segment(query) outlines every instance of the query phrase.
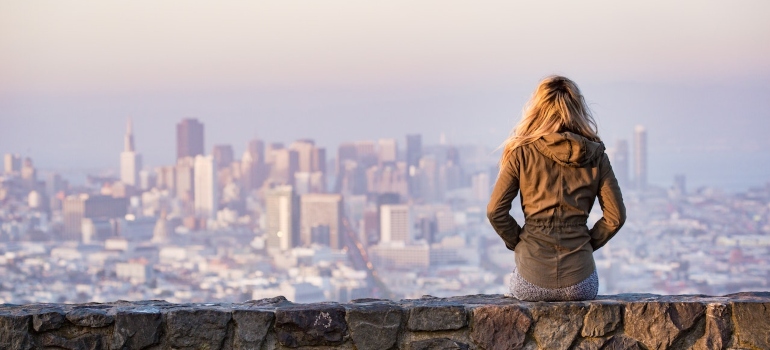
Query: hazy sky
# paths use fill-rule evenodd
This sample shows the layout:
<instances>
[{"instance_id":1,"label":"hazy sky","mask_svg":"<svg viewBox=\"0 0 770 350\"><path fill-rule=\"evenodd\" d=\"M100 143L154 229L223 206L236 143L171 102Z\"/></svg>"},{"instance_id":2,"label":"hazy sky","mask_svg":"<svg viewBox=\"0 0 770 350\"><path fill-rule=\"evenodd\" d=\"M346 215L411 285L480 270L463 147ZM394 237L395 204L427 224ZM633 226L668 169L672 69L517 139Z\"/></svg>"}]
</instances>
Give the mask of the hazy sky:
<instances>
[{"instance_id":1,"label":"hazy sky","mask_svg":"<svg viewBox=\"0 0 770 350\"><path fill-rule=\"evenodd\" d=\"M206 124L206 149L217 143L231 143L241 153L249 137L288 142L301 137L312 137L333 152L340 141L386 137L402 138L407 132L423 132L426 143L434 143L443 131L452 142L498 145L518 119L521 108L539 79L551 73L565 74L579 83L594 110L607 144L619 138L631 138L633 124L646 124L650 134L651 164L670 168L677 163L676 153L688 161L703 155L702 167L713 157L739 153L766 157L750 165L751 155L735 167L764 171L770 181L767 132L770 128L770 1L526 1L398 1L376 2L350 1L18 1L0 0L0 153L12 152L32 156L41 168L117 167L126 117L134 118L137 146L150 166L174 161L174 124L184 117L197 117ZM666 180L672 171L689 172L688 168L650 174Z\"/></svg>"}]
</instances>

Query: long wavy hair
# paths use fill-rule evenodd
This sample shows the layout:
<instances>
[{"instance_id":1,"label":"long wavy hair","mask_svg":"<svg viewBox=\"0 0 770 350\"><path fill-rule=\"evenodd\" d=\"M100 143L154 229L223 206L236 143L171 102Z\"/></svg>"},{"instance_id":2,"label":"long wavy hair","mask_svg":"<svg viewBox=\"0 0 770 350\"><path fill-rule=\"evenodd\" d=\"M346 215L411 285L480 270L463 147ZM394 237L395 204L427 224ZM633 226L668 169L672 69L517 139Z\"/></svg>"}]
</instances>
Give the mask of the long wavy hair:
<instances>
[{"instance_id":1,"label":"long wavy hair","mask_svg":"<svg viewBox=\"0 0 770 350\"><path fill-rule=\"evenodd\" d=\"M569 131L580 135L592 141L601 142L598 132L596 123L577 85L571 80L565 77L553 75L546 78L541 81L523 111L522 119L512 131L510 135L501 146L503 150L500 165L509 159L512 152L518 147L531 143L548 134L559 132Z\"/></svg>"}]
</instances>

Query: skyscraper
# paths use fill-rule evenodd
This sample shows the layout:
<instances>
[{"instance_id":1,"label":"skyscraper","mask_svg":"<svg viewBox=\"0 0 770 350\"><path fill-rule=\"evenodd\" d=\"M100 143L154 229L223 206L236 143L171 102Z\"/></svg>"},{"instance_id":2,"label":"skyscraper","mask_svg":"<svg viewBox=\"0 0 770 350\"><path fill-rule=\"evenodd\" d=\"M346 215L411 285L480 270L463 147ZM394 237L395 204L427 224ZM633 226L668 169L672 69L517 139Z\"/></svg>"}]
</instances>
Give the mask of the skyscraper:
<instances>
[{"instance_id":1,"label":"skyscraper","mask_svg":"<svg viewBox=\"0 0 770 350\"><path fill-rule=\"evenodd\" d=\"M204 125L196 119L185 118L177 126L177 160L186 157L193 157L204 154Z\"/></svg>"},{"instance_id":2,"label":"skyscraper","mask_svg":"<svg viewBox=\"0 0 770 350\"><path fill-rule=\"evenodd\" d=\"M214 218L217 211L219 202L216 178L216 171L214 161L212 156L205 156L199 155L195 157L194 170L194 205L196 217L210 219Z\"/></svg>"},{"instance_id":3,"label":"skyscraper","mask_svg":"<svg viewBox=\"0 0 770 350\"><path fill-rule=\"evenodd\" d=\"M411 224L410 209L408 205L382 205L380 208L380 243L397 242L403 242L408 243L410 239L410 230Z\"/></svg>"},{"instance_id":4,"label":"skyscraper","mask_svg":"<svg viewBox=\"0 0 770 350\"><path fill-rule=\"evenodd\" d=\"M419 178L417 177L420 160L422 157L422 139L420 134L412 134L410 135L406 135L406 158L407 164L409 192L411 196L418 196L420 193L420 187Z\"/></svg>"},{"instance_id":5,"label":"skyscraper","mask_svg":"<svg viewBox=\"0 0 770 350\"><path fill-rule=\"evenodd\" d=\"M213 146L212 155L213 156L215 165L217 170L225 168L230 167L234 159L234 152L232 146L228 144L222 144Z\"/></svg>"},{"instance_id":6,"label":"skyscraper","mask_svg":"<svg viewBox=\"0 0 770 350\"><path fill-rule=\"evenodd\" d=\"M342 242L340 233L343 208L342 200L342 196L338 194L307 194L300 197L300 239L303 245L307 246L313 243L325 244L334 249L342 249Z\"/></svg>"},{"instance_id":7,"label":"skyscraper","mask_svg":"<svg viewBox=\"0 0 770 350\"><path fill-rule=\"evenodd\" d=\"M132 186L139 186L139 173L142 167L142 161L141 156L135 151L135 147L133 133L133 127L131 118L128 118L126 133L124 137L124 150L121 154L121 174L120 178L123 183Z\"/></svg>"},{"instance_id":8,"label":"skyscraper","mask_svg":"<svg viewBox=\"0 0 770 350\"><path fill-rule=\"evenodd\" d=\"M380 139L378 142L378 158L380 164L387 163L392 163L396 162L397 158L397 143L395 139L389 138L387 139Z\"/></svg>"},{"instance_id":9,"label":"skyscraper","mask_svg":"<svg viewBox=\"0 0 770 350\"><path fill-rule=\"evenodd\" d=\"M19 173L21 169L21 157L16 154L5 154L4 158L4 162L5 172L9 174Z\"/></svg>"},{"instance_id":10,"label":"skyscraper","mask_svg":"<svg viewBox=\"0 0 770 350\"><path fill-rule=\"evenodd\" d=\"M634 171L636 188L639 190L645 190L647 186L647 133L645 128L640 125L635 126L634 143L635 148L634 151L635 155L634 164L635 164Z\"/></svg>"},{"instance_id":11,"label":"skyscraper","mask_svg":"<svg viewBox=\"0 0 770 350\"><path fill-rule=\"evenodd\" d=\"M266 232L265 232L267 247L271 249L286 250L294 247L297 243L298 239L298 228L299 208L292 186L277 186L267 190L265 195L266 207Z\"/></svg>"}]
</instances>

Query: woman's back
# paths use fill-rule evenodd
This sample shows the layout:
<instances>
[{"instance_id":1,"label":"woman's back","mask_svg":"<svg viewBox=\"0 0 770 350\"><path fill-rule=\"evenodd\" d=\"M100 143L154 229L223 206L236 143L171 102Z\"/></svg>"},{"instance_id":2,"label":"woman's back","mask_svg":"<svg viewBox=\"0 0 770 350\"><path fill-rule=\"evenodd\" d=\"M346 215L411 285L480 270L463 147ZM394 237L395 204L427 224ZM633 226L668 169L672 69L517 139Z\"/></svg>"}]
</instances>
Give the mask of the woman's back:
<instances>
[{"instance_id":1,"label":"woman's back","mask_svg":"<svg viewBox=\"0 0 770 350\"><path fill-rule=\"evenodd\" d=\"M516 267L512 284L512 292L516 296L516 288L538 292L528 294L528 300L559 300L563 296L570 298L575 290L581 290L574 298L594 298L598 283L592 252L601 247L618 231L625 221L625 212L619 187L596 129L596 125L577 86L567 78L554 76L543 80L535 91L522 119L506 142L500 164L500 172L487 209L490 222L510 250L515 250ZM509 214L511 203L520 190L526 225L522 228ZM597 197L605 215L590 230L585 223ZM594 294L581 292L587 288Z\"/></svg>"}]
</instances>

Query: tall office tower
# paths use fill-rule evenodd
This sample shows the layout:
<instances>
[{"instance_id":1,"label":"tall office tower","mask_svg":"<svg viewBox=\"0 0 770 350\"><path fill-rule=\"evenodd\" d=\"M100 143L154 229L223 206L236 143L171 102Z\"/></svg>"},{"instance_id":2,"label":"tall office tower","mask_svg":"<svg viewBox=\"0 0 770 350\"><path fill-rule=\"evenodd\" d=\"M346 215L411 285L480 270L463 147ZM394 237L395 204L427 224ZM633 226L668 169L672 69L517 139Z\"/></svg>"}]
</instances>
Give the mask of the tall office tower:
<instances>
[{"instance_id":1,"label":"tall office tower","mask_svg":"<svg viewBox=\"0 0 770 350\"><path fill-rule=\"evenodd\" d=\"M419 181L417 176L420 160L422 157L422 139L420 134L413 134L409 135L406 135L406 157L408 176L409 192L411 196L419 196L420 192Z\"/></svg>"},{"instance_id":2,"label":"tall office tower","mask_svg":"<svg viewBox=\"0 0 770 350\"><path fill-rule=\"evenodd\" d=\"M194 168L195 162L193 157L186 157L178 159L176 167L174 172L175 176L176 197L184 202L191 203L194 199Z\"/></svg>"},{"instance_id":3,"label":"tall office tower","mask_svg":"<svg viewBox=\"0 0 770 350\"><path fill-rule=\"evenodd\" d=\"M315 243L328 246L334 249L340 249L343 247L342 238L340 231L342 227L342 219L343 207L342 196L338 194L326 194L314 193L300 196L300 242L305 246Z\"/></svg>"},{"instance_id":4,"label":"tall office tower","mask_svg":"<svg viewBox=\"0 0 770 350\"><path fill-rule=\"evenodd\" d=\"M15 154L4 154L4 163L5 173L10 174L15 174L20 172L21 168L21 159L19 155Z\"/></svg>"},{"instance_id":5,"label":"tall office tower","mask_svg":"<svg viewBox=\"0 0 770 350\"><path fill-rule=\"evenodd\" d=\"M257 139L253 139L248 142L247 150L252 156L255 162L261 163L265 163L265 145L263 140Z\"/></svg>"},{"instance_id":6,"label":"tall office tower","mask_svg":"<svg viewBox=\"0 0 770 350\"><path fill-rule=\"evenodd\" d=\"M476 201L483 203L488 202L490 198L491 192L491 188L490 179L488 173L484 172L480 172L474 175L473 175L471 180L472 198Z\"/></svg>"},{"instance_id":7,"label":"tall office tower","mask_svg":"<svg viewBox=\"0 0 770 350\"><path fill-rule=\"evenodd\" d=\"M267 247L271 249L286 250L294 247L298 242L299 210L297 200L293 190L292 186L277 186L267 190L265 194L266 208L266 239Z\"/></svg>"},{"instance_id":8,"label":"tall office tower","mask_svg":"<svg viewBox=\"0 0 770 350\"><path fill-rule=\"evenodd\" d=\"M380 208L380 243L397 242L403 242L408 243L410 240L410 236L411 220L410 209L408 205L382 205Z\"/></svg>"},{"instance_id":9,"label":"tall office tower","mask_svg":"<svg viewBox=\"0 0 770 350\"><path fill-rule=\"evenodd\" d=\"M301 139L292 143L289 148L297 153L298 157L298 172L312 172L312 163L313 149L315 148L315 144L313 140L307 139Z\"/></svg>"},{"instance_id":10,"label":"tall office tower","mask_svg":"<svg viewBox=\"0 0 770 350\"><path fill-rule=\"evenodd\" d=\"M336 161L337 167L336 171L338 175L342 173L345 168L345 162L350 161L357 162L357 153L355 144L351 143L341 143L338 149Z\"/></svg>"},{"instance_id":11,"label":"tall office tower","mask_svg":"<svg viewBox=\"0 0 770 350\"><path fill-rule=\"evenodd\" d=\"M280 149L273 151L274 161L272 166L270 178L276 183L292 185L294 180L294 175L297 171L298 167L298 153L293 150L284 148L286 149Z\"/></svg>"},{"instance_id":12,"label":"tall office tower","mask_svg":"<svg viewBox=\"0 0 770 350\"><path fill-rule=\"evenodd\" d=\"M27 157L22 161L21 172L21 178L27 182L31 182L34 183L37 179L37 174L36 169L31 158Z\"/></svg>"},{"instance_id":13,"label":"tall office tower","mask_svg":"<svg viewBox=\"0 0 770 350\"><path fill-rule=\"evenodd\" d=\"M241 159L241 185L246 192L261 187L268 175L268 168L265 162L265 145L263 141L259 139L254 139L249 142L247 148Z\"/></svg>"},{"instance_id":14,"label":"tall office tower","mask_svg":"<svg viewBox=\"0 0 770 350\"><path fill-rule=\"evenodd\" d=\"M62 212L64 227L62 239L67 240L80 240L82 236L82 224L83 219L101 219L106 220L123 217L127 214L128 202L128 198L115 198L110 196L81 194L77 196L73 195L66 197L63 203Z\"/></svg>"},{"instance_id":15,"label":"tall office tower","mask_svg":"<svg viewBox=\"0 0 770 350\"><path fill-rule=\"evenodd\" d=\"M357 157L357 161L365 168L372 166L377 164L378 156L375 147L375 142L368 140L354 142L355 144Z\"/></svg>"},{"instance_id":16,"label":"tall office tower","mask_svg":"<svg viewBox=\"0 0 770 350\"><path fill-rule=\"evenodd\" d=\"M123 183L135 187L139 185L139 173L142 167L142 160L141 155L136 152L133 133L133 127L131 118L128 118L126 132L124 139L124 149L120 156L120 170L121 168L120 178Z\"/></svg>"},{"instance_id":17,"label":"tall office tower","mask_svg":"<svg viewBox=\"0 0 770 350\"><path fill-rule=\"evenodd\" d=\"M194 170L194 205L196 217L210 219L214 218L218 209L218 196L216 171L213 157L199 155L195 157Z\"/></svg>"},{"instance_id":18,"label":"tall office tower","mask_svg":"<svg viewBox=\"0 0 770 350\"><path fill-rule=\"evenodd\" d=\"M273 143L269 143L266 148L265 151L265 163L271 164L274 163L275 159L275 152L281 150L285 148L283 143L275 142Z\"/></svg>"},{"instance_id":19,"label":"tall office tower","mask_svg":"<svg viewBox=\"0 0 770 350\"><path fill-rule=\"evenodd\" d=\"M421 158L419 164L419 171L416 177L418 180L420 192L419 196L429 202L439 200L443 198L443 191L440 185L438 173L439 170L437 161L433 155L428 155Z\"/></svg>"},{"instance_id":20,"label":"tall office tower","mask_svg":"<svg viewBox=\"0 0 770 350\"><path fill-rule=\"evenodd\" d=\"M173 166L165 166L163 167L159 167L155 169L156 173L156 187L161 190L165 189L170 191L173 195L176 188L176 168Z\"/></svg>"},{"instance_id":21,"label":"tall office tower","mask_svg":"<svg viewBox=\"0 0 770 350\"><path fill-rule=\"evenodd\" d=\"M611 164L619 184L621 187L629 185L629 149L627 140L620 139L616 142L616 146L613 152L613 157L611 157Z\"/></svg>"},{"instance_id":22,"label":"tall office tower","mask_svg":"<svg viewBox=\"0 0 770 350\"><path fill-rule=\"evenodd\" d=\"M396 162L397 158L397 144L395 139L389 138L387 139L380 139L378 142L378 158L379 164L388 163L392 163Z\"/></svg>"},{"instance_id":23,"label":"tall office tower","mask_svg":"<svg viewBox=\"0 0 770 350\"><path fill-rule=\"evenodd\" d=\"M408 167L418 167L419 165L420 158L422 158L422 138L420 134L412 134L406 136L406 159Z\"/></svg>"},{"instance_id":24,"label":"tall office tower","mask_svg":"<svg viewBox=\"0 0 770 350\"><path fill-rule=\"evenodd\" d=\"M645 190L647 186L647 133L645 128L640 125L635 126L634 140L635 148L634 171L636 187L639 190Z\"/></svg>"},{"instance_id":25,"label":"tall office tower","mask_svg":"<svg viewBox=\"0 0 770 350\"><path fill-rule=\"evenodd\" d=\"M186 157L193 157L204 154L204 125L196 119L185 118L177 126L177 160Z\"/></svg>"},{"instance_id":26,"label":"tall office tower","mask_svg":"<svg viewBox=\"0 0 770 350\"><path fill-rule=\"evenodd\" d=\"M234 160L234 154L232 146L224 144L223 144L213 146L212 155L213 156L215 165L217 170L229 167L231 166Z\"/></svg>"}]
</instances>

